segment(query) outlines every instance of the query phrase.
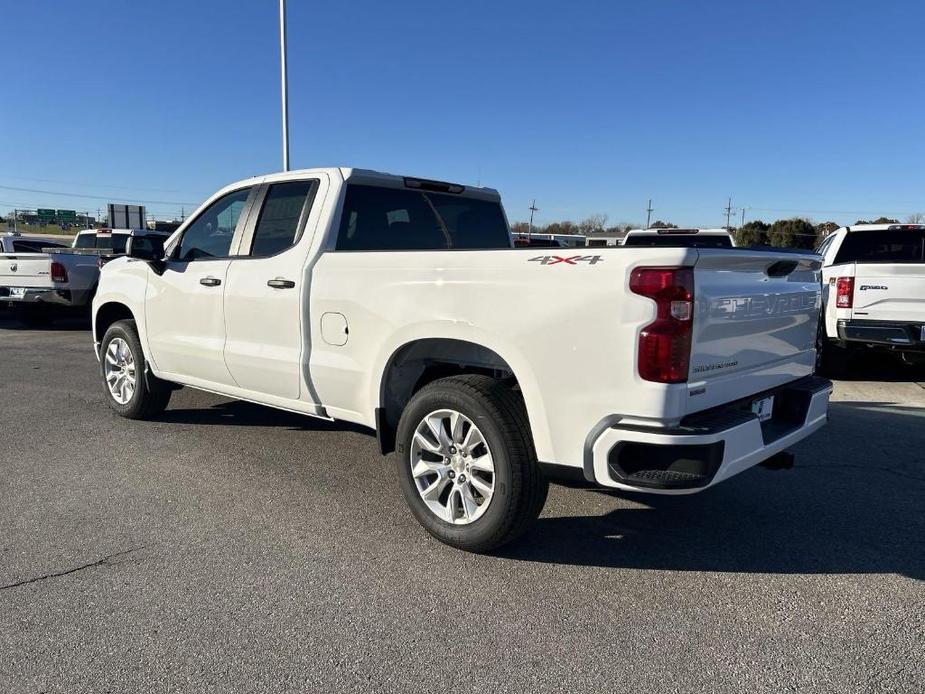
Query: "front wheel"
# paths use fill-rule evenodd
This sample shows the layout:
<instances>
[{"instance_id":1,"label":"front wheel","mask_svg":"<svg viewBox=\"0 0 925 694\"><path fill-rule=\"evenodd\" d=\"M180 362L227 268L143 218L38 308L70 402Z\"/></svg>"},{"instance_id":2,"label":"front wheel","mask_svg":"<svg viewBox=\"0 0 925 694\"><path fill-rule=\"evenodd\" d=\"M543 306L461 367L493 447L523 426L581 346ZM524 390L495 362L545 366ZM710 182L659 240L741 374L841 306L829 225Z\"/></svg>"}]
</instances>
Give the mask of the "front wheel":
<instances>
[{"instance_id":1,"label":"front wheel","mask_svg":"<svg viewBox=\"0 0 925 694\"><path fill-rule=\"evenodd\" d=\"M522 398L500 381L480 374L440 379L429 384L415 394L403 413L398 427L397 470L404 497L416 518L431 535L451 546L472 552L487 552L515 539L531 526L543 509L549 485L538 465Z\"/></svg>"},{"instance_id":2,"label":"front wheel","mask_svg":"<svg viewBox=\"0 0 925 694\"><path fill-rule=\"evenodd\" d=\"M121 320L114 323L106 332L101 345L101 373L104 389L109 407L122 416L131 419L149 419L161 414L167 407L171 394L170 384L149 374L134 320Z\"/></svg>"}]
</instances>

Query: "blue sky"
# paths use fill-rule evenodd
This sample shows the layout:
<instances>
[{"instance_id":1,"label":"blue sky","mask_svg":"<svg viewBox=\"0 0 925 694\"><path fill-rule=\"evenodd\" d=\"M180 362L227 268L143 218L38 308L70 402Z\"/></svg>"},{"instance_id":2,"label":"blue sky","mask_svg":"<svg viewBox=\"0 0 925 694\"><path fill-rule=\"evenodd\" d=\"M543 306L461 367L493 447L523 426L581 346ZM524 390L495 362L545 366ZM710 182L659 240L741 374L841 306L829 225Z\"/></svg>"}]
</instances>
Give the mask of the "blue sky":
<instances>
[{"instance_id":1,"label":"blue sky","mask_svg":"<svg viewBox=\"0 0 925 694\"><path fill-rule=\"evenodd\" d=\"M512 221L526 218L531 200L536 198L540 223L604 212L612 222L644 222L646 200L653 197L656 217L684 225L720 225L727 196L751 218L806 217L852 223L857 217L925 211L925 40L925 4L918 2L481 2L328 2L289 0L291 158L293 167L344 164L499 188ZM0 211L17 206L92 209L111 201L148 200L149 211L169 216L232 180L280 169L277 16L276 0L155 2L3 2L3 102L0 118Z\"/></svg>"}]
</instances>

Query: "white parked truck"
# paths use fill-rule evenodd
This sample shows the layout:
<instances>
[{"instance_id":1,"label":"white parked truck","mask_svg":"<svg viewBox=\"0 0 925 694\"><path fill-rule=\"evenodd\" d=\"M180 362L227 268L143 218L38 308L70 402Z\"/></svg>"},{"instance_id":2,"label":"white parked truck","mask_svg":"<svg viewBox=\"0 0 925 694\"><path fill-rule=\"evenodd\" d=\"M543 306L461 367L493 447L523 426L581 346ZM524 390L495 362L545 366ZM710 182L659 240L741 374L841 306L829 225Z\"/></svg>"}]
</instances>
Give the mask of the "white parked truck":
<instances>
[{"instance_id":1,"label":"white parked truck","mask_svg":"<svg viewBox=\"0 0 925 694\"><path fill-rule=\"evenodd\" d=\"M376 430L382 453L396 451L396 478L413 513L429 532L449 545L485 552L518 536L536 519L545 502L548 476L573 474L602 487L666 494L697 492L764 461L786 459L785 449L825 424L831 383L813 376L820 293L819 256L736 249L646 248L514 248L497 191L349 168L324 168L269 175L234 183L215 194L172 235L162 256L130 244L127 255L104 266L93 306L93 329L105 397L113 410L130 419L153 417L165 409L178 384L315 417L350 421Z\"/></svg>"},{"instance_id":2,"label":"white parked truck","mask_svg":"<svg viewBox=\"0 0 925 694\"><path fill-rule=\"evenodd\" d=\"M161 247L169 234L145 230L115 229L83 230L75 237L72 247L34 237L24 240L12 235L8 244L1 247L0 259L0 300L15 308L20 321L28 325L39 325L64 312L86 311L96 290L100 267L108 260L125 252L127 241L130 236L142 236Z\"/></svg>"},{"instance_id":3,"label":"white parked truck","mask_svg":"<svg viewBox=\"0 0 925 694\"><path fill-rule=\"evenodd\" d=\"M823 256L823 288L824 320L820 323L818 348L821 370L835 375L844 370L852 353L860 348L897 352L907 363L925 364L925 224L866 224L840 228L828 235L816 251Z\"/></svg>"}]
</instances>

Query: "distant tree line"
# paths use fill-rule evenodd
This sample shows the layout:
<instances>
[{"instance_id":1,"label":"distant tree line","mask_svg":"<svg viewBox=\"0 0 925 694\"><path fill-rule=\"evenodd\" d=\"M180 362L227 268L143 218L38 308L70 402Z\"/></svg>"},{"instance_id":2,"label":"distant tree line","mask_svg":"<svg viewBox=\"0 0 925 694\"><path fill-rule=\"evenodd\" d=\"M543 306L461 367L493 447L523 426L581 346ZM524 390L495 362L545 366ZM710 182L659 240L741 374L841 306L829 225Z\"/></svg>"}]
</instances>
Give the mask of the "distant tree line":
<instances>
[{"instance_id":1,"label":"distant tree line","mask_svg":"<svg viewBox=\"0 0 925 694\"><path fill-rule=\"evenodd\" d=\"M827 235L842 225L831 221L815 224L809 219L797 217L788 219L782 219L769 223L759 220L750 221L740 227L730 229L734 235L737 245L744 247L765 246L810 249L816 248ZM593 235L605 233L625 234L629 230L644 225L624 222L608 226L608 216L604 214L595 214L579 222L559 221L543 225L533 225L533 233ZM858 220L853 224L894 224L900 222L896 219L883 216L872 220ZM516 222L511 225L514 233L527 234L530 228L528 222ZM907 216L906 223L925 223L925 214L918 213ZM659 220L651 223L650 228L679 228L676 224Z\"/></svg>"}]
</instances>

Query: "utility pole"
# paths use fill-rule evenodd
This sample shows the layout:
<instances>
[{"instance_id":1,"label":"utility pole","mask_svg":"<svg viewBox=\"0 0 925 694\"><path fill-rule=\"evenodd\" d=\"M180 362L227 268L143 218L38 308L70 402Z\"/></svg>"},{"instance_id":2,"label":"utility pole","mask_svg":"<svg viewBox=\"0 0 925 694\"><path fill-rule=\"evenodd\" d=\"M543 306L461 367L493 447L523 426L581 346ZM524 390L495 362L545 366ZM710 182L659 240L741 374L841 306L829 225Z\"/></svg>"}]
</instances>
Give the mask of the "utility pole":
<instances>
[{"instance_id":1,"label":"utility pole","mask_svg":"<svg viewBox=\"0 0 925 694\"><path fill-rule=\"evenodd\" d=\"M655 210L652 206L652 199L649 199L647 209L647 215L646 228L647 230L650 226L651 212Z\"/></svg>"},{"instance_id":2,"label":"utility pole","mask_svg":"<svg viewBox=\"0 0 925 694\"><path fill-rule=\"evenodd\" d=\"M744 227L745 221L745 213L746 211L744 206L742 209L741 207L741 224L739 228Z\"/></svg>"},{"instance_id":3,"label":"utility pole","mask_svg":"<svg viewBox=\"0 0 925 694\"><path fill-rule=\"evenodd\" d=\"M725 208L726 222L726 229L730 228L730 220L732 212L731 197L729 197L727 201L727 207Z\"/></svg>"},{"instance_id":4,"label":"utility pole","mask_svg":"<svg viewBox=\"0 0 925 694\"><path fill-rule=\"evenodd\" d=\"M528 239L532 239L532 234L534 214L537 211L539 211L535 204L535 199L534 199L529 209L531 213L530 218L528 229Z\"/></svg>"},{"instance_id":5,"label":"utility pole","mask_svg":"<svg viewBox=\"0 0 925 694\"><path fill-rule=\"evenodd\" d=\"M15 234L17 231L17 220L18 210L14 208L13 215L13 233Z\"/></svg>"},{"instance_id":6,"label":"utility pole","mask_svg":"<svg viewBox=\"0 0 925 694\"><path fill-rule=\"evenodd\" d=\"M289 145L288 122L288 88L287 65L286 32L286 0L280 0L279 4L280 22L280 45L281 67L281 100L282 122L282 139L283 171L289 171Z\"/></svg>"}]
</instances>

